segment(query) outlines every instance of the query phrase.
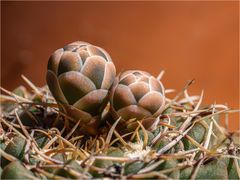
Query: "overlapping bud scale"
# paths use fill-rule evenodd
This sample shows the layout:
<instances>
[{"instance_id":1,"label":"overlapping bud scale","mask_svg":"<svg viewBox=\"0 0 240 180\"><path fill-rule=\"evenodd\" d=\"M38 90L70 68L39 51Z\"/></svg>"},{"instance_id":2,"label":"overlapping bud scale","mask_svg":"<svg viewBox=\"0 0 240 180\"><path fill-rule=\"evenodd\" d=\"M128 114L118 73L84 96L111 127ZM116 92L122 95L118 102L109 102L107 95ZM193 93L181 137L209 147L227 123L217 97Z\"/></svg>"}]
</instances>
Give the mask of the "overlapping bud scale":
<instances>
[{"instance_id":1,"label":"overlapping bud scale","mask_svg":"<svg viewBox=\"0 0 240 180\"><path fill-rule=\"evenodd\" d=\"M55 51L51 56L48 63L47 83L52 94L58 103L64 106L67 111L75 118L80 119L84 122L87 122L91 120L93 116L99 115L99 110L106 102L108 95L108 91L112 84L116 75L115 67L110 57L106 51L99 47L94 46L88 43L78 41L70 44L62 48Z\"/></svg>"},{"instance_id":2,"label":"overlapping bud scale","mask_svg":"<svg viewBox=\"0 0 240 180\"><path fill-rule=\"evenodd\" d=\"M155 118L161 114L163 110L165 103L165 99L164 88L161 82L147 72L135 70L130 70L122 73L117 77L114 83L111 93L111 108L115 118L121 117L127 124L130 119L142 120L150 118ZM150 124L147 125L150 126Z\"/></svg>"}]
</instances>

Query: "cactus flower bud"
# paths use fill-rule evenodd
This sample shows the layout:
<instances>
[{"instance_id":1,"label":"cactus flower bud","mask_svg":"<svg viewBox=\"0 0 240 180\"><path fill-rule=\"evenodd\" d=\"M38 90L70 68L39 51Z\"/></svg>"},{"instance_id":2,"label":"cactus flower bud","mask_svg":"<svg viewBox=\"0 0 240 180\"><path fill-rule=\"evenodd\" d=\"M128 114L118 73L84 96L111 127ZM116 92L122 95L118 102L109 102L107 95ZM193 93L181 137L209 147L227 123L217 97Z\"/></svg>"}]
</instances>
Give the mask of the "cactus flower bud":
<instances>
[{"instance_id":1,"label":"cactus flower bud","mask_svg":"<svg viewBox=\"0 0 240 180\"><path fill-rule=\"evenodd\" d=\"M111 109L114 119L121 117L122 119L119 123L125 128L121 128L129 131L134 130L137 124L136 120L141 120L143 124L146 128L151 128L151 127L155 121L156 117L162 113L165 103L165 99L164 88L162 83L148 73L143 71L134 70L130 70L122 73L117 77L112 88L111 93Z\"/></svg>"},{"instance_id":2,"label":"cactus flower bud","mask_svg":"<svg viewBox=\"0 0 240 180\"><path fill-rule=\"evenodd\" d=\"M59 105L61 105L66 113L77 121L81 120L80 125L90 129L84 129L87 131L92 131L89 133L94 133L97 124L99 124L97 118L101 112L100 111L101 108L106 105L109 90L112 85L116 75L116 70L111 58L107 52L101 48L85 42L77 41L55 51L51 56L48 62L48 69L46 78L49 89Z\"/></svg>"}]
</instances>

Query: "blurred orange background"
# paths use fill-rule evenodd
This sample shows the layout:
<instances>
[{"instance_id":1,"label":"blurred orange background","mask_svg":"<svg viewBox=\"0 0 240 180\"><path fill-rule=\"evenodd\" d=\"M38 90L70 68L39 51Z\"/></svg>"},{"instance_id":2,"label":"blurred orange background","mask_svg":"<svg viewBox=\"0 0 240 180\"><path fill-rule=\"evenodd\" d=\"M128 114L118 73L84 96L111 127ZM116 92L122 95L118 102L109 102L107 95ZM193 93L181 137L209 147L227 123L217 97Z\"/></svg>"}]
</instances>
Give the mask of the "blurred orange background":
<instances>
[{"instance_id":1,"label":"blurred orange background","mask_svg":"<svg viewBox=\"0 0 240 180\"><path fill-rule=\"evenodd\" d=\"M200 94L201 90L204 89L204 104L217 102L235 108L239 108L239 2L233 2L1 2L1 86L11 90L24 82L19 75L23 74L33 81L36 85L41 86L45 84L46 65L50 54L56 49L76 40L86 41L104 48L109 52L119 71L126 69L139 69L151 72L156 77L161 69L166 71L162 81L166 88L173 88L180 91L187 81L194 78L196 82L189 89L190 95ZM230 115L229 127L231 131L239 129L239 114Z\"/></svg>"}]
</instances>

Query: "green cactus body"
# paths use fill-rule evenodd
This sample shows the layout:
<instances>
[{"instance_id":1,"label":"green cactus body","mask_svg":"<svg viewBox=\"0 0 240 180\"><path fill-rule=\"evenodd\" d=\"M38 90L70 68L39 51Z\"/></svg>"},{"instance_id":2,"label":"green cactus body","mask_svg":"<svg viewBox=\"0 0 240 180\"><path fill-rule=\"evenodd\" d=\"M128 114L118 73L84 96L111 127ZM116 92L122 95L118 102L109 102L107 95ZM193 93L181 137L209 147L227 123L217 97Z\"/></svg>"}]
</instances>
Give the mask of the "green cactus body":
<instances>
[{"instance_id":1,"label":"green cactus body","mask_svg":"<svg viewBox=\"0 0 240 180\"><path fill-rule=\"evenodd\" d=\"M127 175L135 174L139 171L144 167L146 166L146 163L145 163L141 161L136 161L138 162L131 162L126 164L124 168L124 173Z\"/></svg>"},{"instance_id":2,"label":"green cactus body","mask_svg":"<svg viewBox=\"0 0 240 180\"><path fill-rule=\"evenodd\" d=\"M107 168L106 169L114 165L114 162L110 160L104 160L98 159L96 160L95 160L93 165L97 167L103 168ZM123 157L123 151L121 149L113 147L111 147L110 149L109 147L107 154L106 152L106 156L115 157ZM101 177L105 176L103 174L99 174L94 171L92 173L93 177Z\"/></svg>"},{"instance_id":3,"label":"green cactus body","mask_svg":"<svg viewBox=\"0 0 240 180\"><path fill-rule=\"evenodd\" d=\"M228 174L227 167L225 163L219 160L214 160L204 165L201 165L198 172L196 176L196 179L228 179ZM194 168L193 167L189 167L187 168L186 168L180 172L180 179L189 179L191 176L193 172Z\"/></svg>"},{"instance_id":4,"label":"green cactus body","mask_svg":"<svg viewBox=\"0 0 240 180\"><path fill-rule=\"evenodd\" d=\"M162 164L161 164L159 168L156 168L161 171L162 170L173 168L176 168L178 164L178 161L176 160L167 160ZM173 179L179 179L180 175L180 170L174 170L173 172L167 173L167 176Z\"/></svg>"},{"instance_id":5,"label":"green cactus body","mask_svg":"<svg viewBox=\"0 0 240 180\"><path fill-rule=\"evenodd\" d=\"M19 160L22 161L24 157L24 153L26 144L26 141L22 138L18 136L15 136L12 140L6 147L4 151L9 154L15 157ZM7 164L11 163L8 160L3 157L2 159L1 157L1 167L4 168Z\"/></svg>"},{"instance_id":6,"label":"green cactus body","mask_svg":"<svg viewBox=\"0 0 240 180\"><path fill-rule=\"evenodd\" d=\"M196 124L195 124L193 128L188 132L188 135L192 138L197 142L198 142L200 145L202 141L203 141L206 134L206 130L204 126L198 123ZM183 138L184 148L185 150L189 150L195 148L197 147L190 142L190 141L185 138Z\"/></svg>"},{"instance_id":7,"label":"green cactus body","mask_svg":"<svg viewBox=\"0 0 240 180\"><path fill-rule=\"evenodd\" d=\"M1 177L1 179L29 179L30 177L34 177L33 173L25 168L21 163L22 162L17 161L14 161L10 163L3 169Z\"/></svg>"},{"instance_id":8,"label":"green cactus body","mask_svg":"<svg viewBox=\"0 0 240 180\"><path fill-rule=\"evenodd\" d=\"M70 170L70 169L75 171L76 172L80 174L84 172L83 168L74 160L70 160L65 163L65 168L58 169L53 173L56 175L67 178L72 179L77 179L82 177L79 177L68 171ZM86 173L84 174L88 174L88 175L90 174Z\"/></svg>"}]
</instances>

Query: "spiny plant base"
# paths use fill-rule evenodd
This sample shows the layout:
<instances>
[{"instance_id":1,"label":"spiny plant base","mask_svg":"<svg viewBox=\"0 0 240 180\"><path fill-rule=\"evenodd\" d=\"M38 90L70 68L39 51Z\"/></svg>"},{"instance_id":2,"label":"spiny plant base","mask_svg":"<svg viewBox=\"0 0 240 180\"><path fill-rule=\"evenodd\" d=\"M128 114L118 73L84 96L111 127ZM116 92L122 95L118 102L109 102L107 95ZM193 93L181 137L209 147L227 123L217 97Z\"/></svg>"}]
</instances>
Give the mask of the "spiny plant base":
<instances>
[{"instance_id":1,"label":"spiny plant base","mask_svg":"<svg viewBox=\"0 0 240 180\"><path fill-rule=\"evenodd\" d=\"M46 87L38 88L26 78L23 78L31 88L31 92L22 86L10 92L2 88L1 103L0 145L1 161L1 166L0 171L2 179L86 179L107 177L113 179L201 179L240 179L240 171L239 167L240 161L240 148L239 133L230 133L224 128L219 125L219 116L239 111L228 108L223 105L214 104L207 106L201 106L203 95L197 96L189 96L187 92L187 88L190 83L173 99L168 99L163 114L157 118L158 128L151 132L146 130L139 120L139 125L134 132L121 135L116 131L117 121L112 125L106 123L107 127L103 127L98 135L94 137L83 135L79 135L78 131L81 121L76 122L65 114L60 112L56 103ZM172 90L166 90L167 94ZM182 95L184 99L180 99Z\"/></svg>"}]
</instances>

